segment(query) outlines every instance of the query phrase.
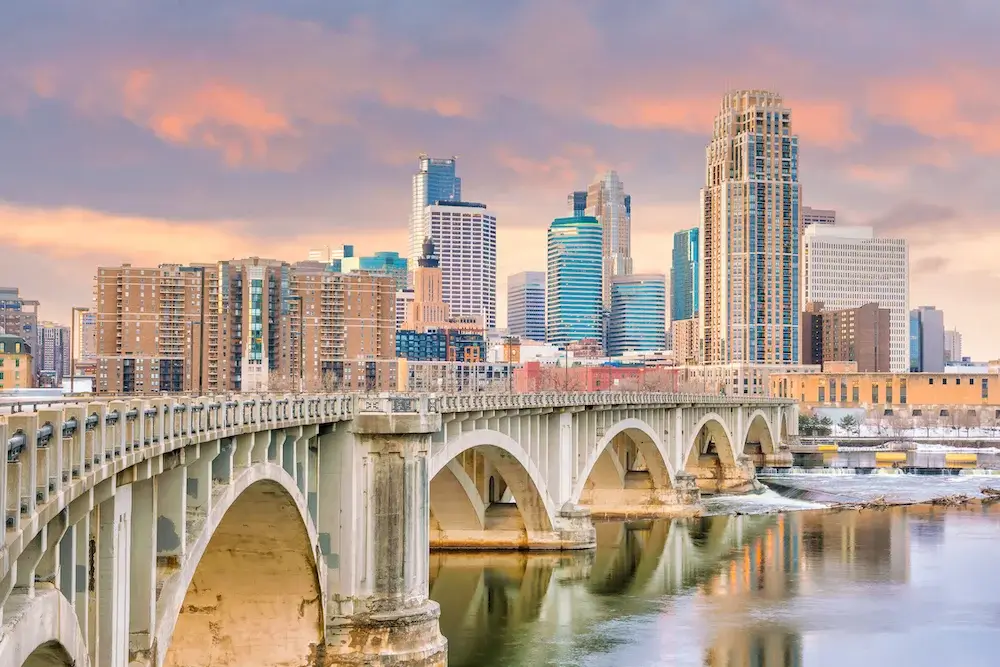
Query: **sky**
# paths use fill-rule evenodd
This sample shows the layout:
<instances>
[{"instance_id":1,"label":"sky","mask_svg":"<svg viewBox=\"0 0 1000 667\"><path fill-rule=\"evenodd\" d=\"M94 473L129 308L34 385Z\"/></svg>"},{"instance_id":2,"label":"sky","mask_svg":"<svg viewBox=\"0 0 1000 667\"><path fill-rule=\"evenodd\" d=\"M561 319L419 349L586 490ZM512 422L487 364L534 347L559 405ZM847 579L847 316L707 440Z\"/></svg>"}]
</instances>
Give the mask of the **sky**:
<instances>
[{"instance_id":1,"label":"sky","mask_svg":"<svg viewBox=\"0 0 1000 667\"><path fill-rule=\"evenodd\" d=\"M42 300L42 316L67 323L71 306L90 304L97 265L207 262L254 255L297 262L313 247L352 243L362 252L405 250L412 176L420 153L457 157L465 199L486 202L498 214L498 318L503 322L506 275L524 270L545 270L545 227L566 210L566 195L608 168L617 169L631 197L635 272L668 273L672 233L698 224L698 192L705 179L705 147L724 92L739 88L766 88L780 93L792 110L793 132L799 135L803 204L836 209L840 223L872 225L880 235L906 237L911 251L911 306L934 305L944 310L946 326L963 332L965 354L981 359L1000 357L1000 327L999 198L995 195L1000 169L999 3L994 0L730 0L719 2L656 0L421 0L212 0L37 0L5 3L0 27L0 284L18 286L26 297Z\"/></svg>"}]
</instances>

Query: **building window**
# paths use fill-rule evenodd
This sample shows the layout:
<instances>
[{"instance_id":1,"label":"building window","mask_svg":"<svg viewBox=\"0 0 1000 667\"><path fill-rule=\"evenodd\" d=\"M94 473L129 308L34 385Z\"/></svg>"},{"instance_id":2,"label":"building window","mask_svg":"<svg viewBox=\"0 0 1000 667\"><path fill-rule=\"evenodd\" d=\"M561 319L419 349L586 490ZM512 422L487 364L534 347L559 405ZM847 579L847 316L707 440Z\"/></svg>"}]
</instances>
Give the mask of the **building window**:
<instances>
[{"instance_id":1,"label":"building window","mask_svg":"<svg viewBox=\"0 0 1000 667\"><path fill-rule=\"evenodd\" d=\"M987 378L981 378L981 396L984 400L989 398L989 387Z\"/></svg>"},{"instance_id":2,"label":"building window","mask_svg":"<svg viewBox=\"0 0 1000 667\"><path fill-rule=\"evenodd\" d=\"M859 402L859 386L856 382L852 386L852 400L855 404Z\"/></svg>"},{"instance_id":3,"label":"building window","mask_svg":"<svg viewBox=\"0 0 1000 667\"><path fill-rule=\"evenodd\" d=\"M934 378L932 377L930 378L929 379L929 384L932 385L934 384Z\"/></svg>"},{"instance_id":4,"label":"building window","mask_svg":"<svg viewBox=\"0 0 1000 667\"><path fill-rule=\"evenodd\" d=\"M907 404L907 383L906 379L900 379L900 404Z\"/></svg>"},{"instance_id":5,"label":"building window","mask_svg":"<svg viewBox=\"0 0 1000 667\"><path fill-rule=\"evenodd\" d=\"M825 387L819 385L818 390L818 402L821 403L825 402Z\"/></svg>"},{"instance_id":6,"label":"building window","mask_svg":"<svg viewBox=\"0 0 1000 667\"><path fill-rule=\"evenodd\" d=\"M840 385L840 402L847 402L847 385L846 380L842 379Z\"/></svg>"},{"instance_id":7,"label":"building window","mask_svg":"<svg viewBox=\"0 0 1000 667\"><path fill-rule=\"evenodd\" d=\"M890 405L893 401L893 388L892 384L887 384L885 394L885 402Z\"/></svg>"},{"instance_id":8,"label":"building window","mask_svg":"<svg viewBox=\"0 0 1000 667\"><path fill-rule=\"evenodd\" d=\"M829 389L829 396L831 402L836 402L836 396L837 398L836 389L836 382L833 378L828 381Z\"/></svg>"},{"instance_id":9,"label":"building window","mask_svg":"<svg viewBox=\"0 0 1000 667\"><path fill-rule=\"evenodd\" d=\"M969 386L974 385L974 380L973 378L969 378Z\"/></svg>"},{"instance_id":10,"label":"building window","mask_svg":"<svg viewBox=\"0 0 1000 667\"><path fill-rule=\"evenodd\" d=\"M947 378L942 378L942 385L947 385L948 383Z\"/></svg>"},{"instance_id":11,"label":"building window","mask_svg":"<svg viewBox=\"0 0 1000 667\"><path fill-rule=\"evenodd\" d=\"M876 405L879 401L879 388L878 384L872 384L872 403Z\"/></svg>"}]
</instances>

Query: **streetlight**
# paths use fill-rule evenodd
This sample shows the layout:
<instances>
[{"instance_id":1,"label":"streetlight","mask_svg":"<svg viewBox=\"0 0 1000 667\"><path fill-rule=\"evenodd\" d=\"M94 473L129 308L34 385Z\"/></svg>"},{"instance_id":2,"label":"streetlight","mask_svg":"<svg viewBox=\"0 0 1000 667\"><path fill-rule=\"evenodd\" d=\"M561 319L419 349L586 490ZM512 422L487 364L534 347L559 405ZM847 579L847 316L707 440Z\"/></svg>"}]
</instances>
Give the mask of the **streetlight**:
<instances>
[{"instance_id":1,"label":"streetlight","mask_svg":"<svg viewBox=\"0 0 1000 667\"><path fill-rule=\"evenodd\" d=\"M77 313L87 312L91 311L89 307L83 307L73 306L71 312L71 339L70 343L71 363L70 394L75 393L76 359L76 331Z\"/></svg>"}]
</instances>

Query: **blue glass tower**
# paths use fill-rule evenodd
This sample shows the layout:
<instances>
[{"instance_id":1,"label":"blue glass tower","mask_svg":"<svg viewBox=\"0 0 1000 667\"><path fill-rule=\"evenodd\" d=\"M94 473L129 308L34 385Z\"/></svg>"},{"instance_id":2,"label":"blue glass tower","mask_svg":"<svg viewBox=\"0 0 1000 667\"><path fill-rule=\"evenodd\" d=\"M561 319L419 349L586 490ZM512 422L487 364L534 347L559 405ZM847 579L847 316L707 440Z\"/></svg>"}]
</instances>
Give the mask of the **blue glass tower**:
<instances>
[{"instance_id":1,"label":"blue glass tower","mask_svg":"<svg viewBox=\"0 0 1000 667\"><path fill-rule=\"evenodd\" d=\"M665 277L660 274L635 274L613 277L611 288L611 308L608 341L608 355L620 356L627 352L640 352L662 350L666 348L666 304Z\"/></svg>"},{"instance_id":2,"label":"blue glass tower","mask_svg":"<svg viewBox=\"0 0 1000 667\"><path fill-rule=\"evenodd\" d=\"M699 228L694 228L679 231L674 234L672 255L670 317L671 321L692 319L697 315L699 307L699 282L698 278L699 266Z\"/></svg>"},{"instance_id":3,"label":"blue glass tower","mask_svg":"<svg viewBox=\"0 0 1000 667\"><path fill-rule=\"evenodd\" d=\"M413 176L412 208L410 220L410 238L409 257L414 267L421 255L424 239L430 234L425 225L424 214L425 207L441 200L452 201L461 201L461 179L456 174L456 158L434 158L420 154L418 171Z\"/></svg>"},{"instance_id":4,"label":"blue glass tower","mask_svg":"<svg viewBox=\"0 0 1000 667\"><path fill-rule=\"evenodd\" d=\"M585 339L602 339L602 263L603 231L597 217L575 216L554 219L548 231L546 335L547 341L554 344L564 344Z\"/></svg>"}]
</instances>

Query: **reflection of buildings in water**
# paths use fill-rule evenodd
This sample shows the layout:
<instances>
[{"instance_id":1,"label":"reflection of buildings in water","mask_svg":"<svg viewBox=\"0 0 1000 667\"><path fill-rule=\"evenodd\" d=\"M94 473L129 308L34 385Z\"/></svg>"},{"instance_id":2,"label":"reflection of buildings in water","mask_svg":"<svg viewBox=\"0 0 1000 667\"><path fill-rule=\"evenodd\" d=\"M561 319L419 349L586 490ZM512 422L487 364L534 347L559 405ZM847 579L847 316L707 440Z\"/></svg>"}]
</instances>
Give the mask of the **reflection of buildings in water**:
<instances>
[{"instance_id":1,"label":"reflection of buildings in water","mask_svg":"<svg viewBox=\"0 0 1000 667\"><path fill-rule=\"evenodd\" d=\"M739 628L729 628L717 633L711 646L706 650L703 663L705 667L803 667L803 648L801 635L793 630L782 626L766 625L750 625Z\"/></svg>"},{"instance_id":2,"label":"reflection of buildings in water","mask_svg":"<svg viewBox=\"0 0 1000 667\"><path fill-rule=\"evenodd\" d=\"M907 508L897 507L883 510L847 511L831 513L810 513L803 515L802 539L805 550L806 571L805 580L810 580L808 572L814 570L822 571L827 579L832 572L839 570L852 579L860 574L901 584L908 580L910 547Z\"/></svg>"}]
</instances>

